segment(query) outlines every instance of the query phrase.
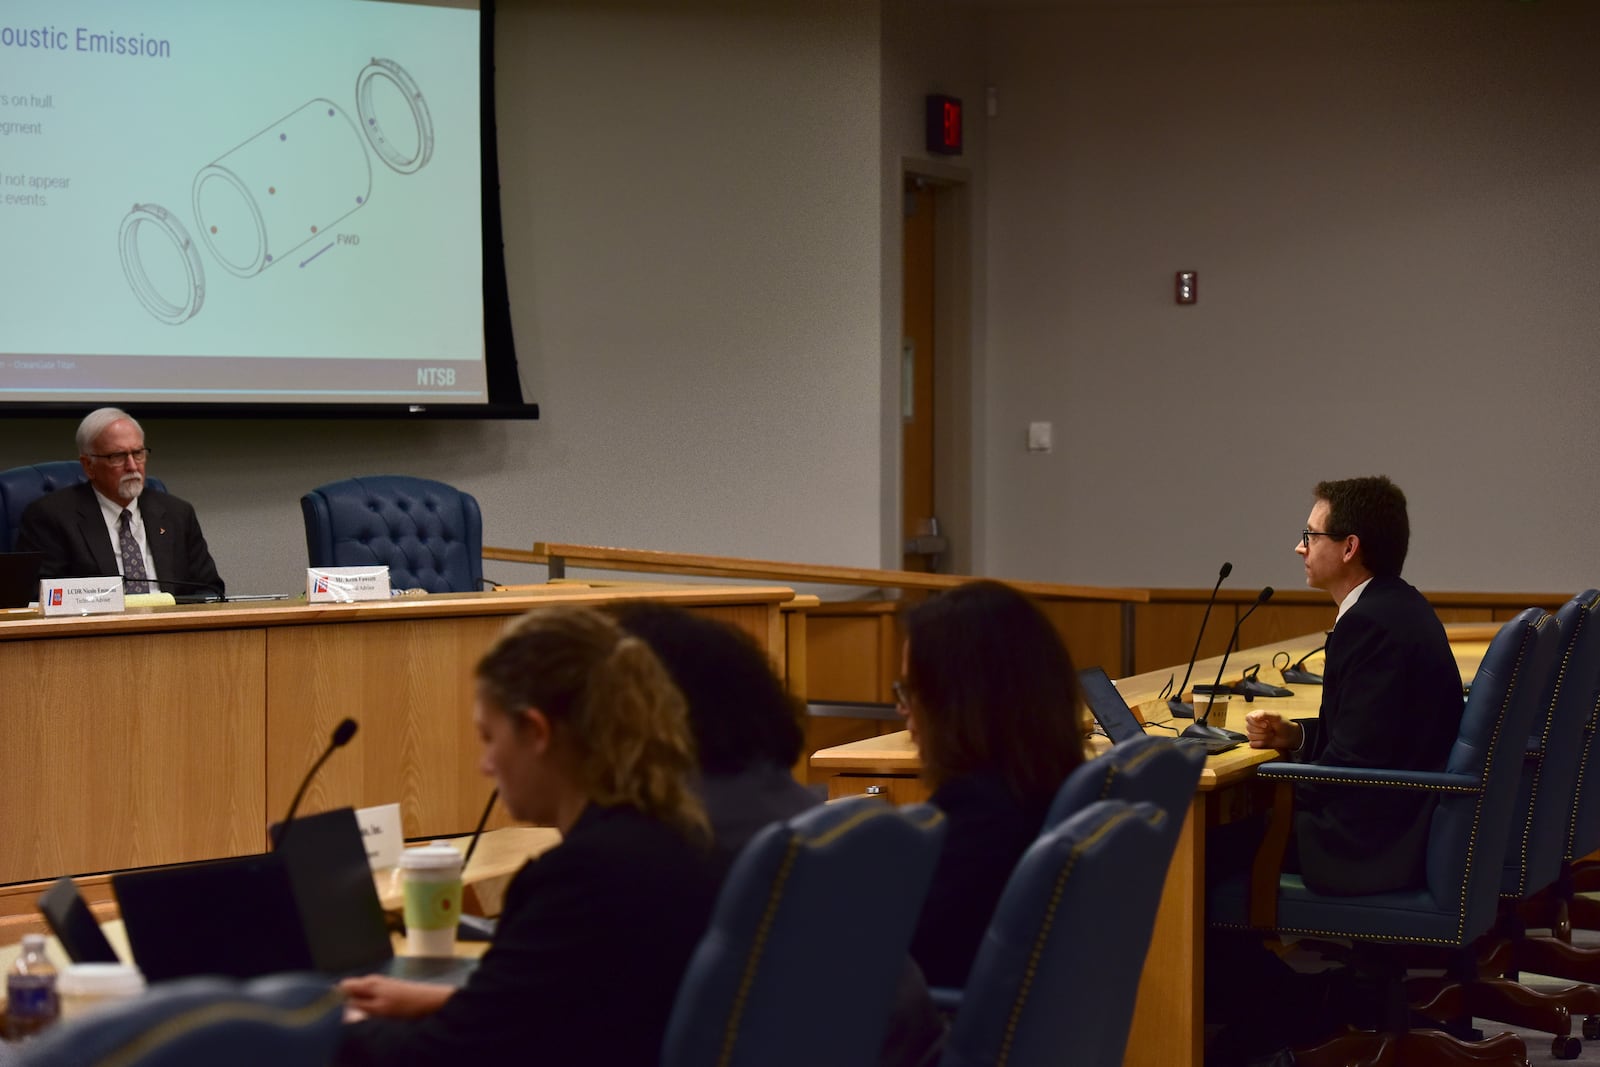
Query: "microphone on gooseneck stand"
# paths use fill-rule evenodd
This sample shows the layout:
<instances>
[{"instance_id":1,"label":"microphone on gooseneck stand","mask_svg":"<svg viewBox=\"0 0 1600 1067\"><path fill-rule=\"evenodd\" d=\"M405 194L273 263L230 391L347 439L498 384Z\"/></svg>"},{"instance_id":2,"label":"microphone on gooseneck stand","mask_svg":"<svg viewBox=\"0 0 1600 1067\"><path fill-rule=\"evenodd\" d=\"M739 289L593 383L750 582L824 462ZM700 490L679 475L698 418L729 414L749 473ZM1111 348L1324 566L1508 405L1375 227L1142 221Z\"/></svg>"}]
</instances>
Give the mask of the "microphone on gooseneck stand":
<instances>
[{"instance_id":1,"label":"microphone on gooseneck stand","mask_svg":"<svg viewBox=\"0 0 1600 1067\"><path fill-rule=\"evenodd\" d=\"M487 803L481 815L465 853L462 866L464 871L470 862L474 852L483 833L489 817L498 798L498 788L492 791Z\"/></svg>"},{"instance_id":2,"label":"microphone on gooseneck stand","mask_svg":"<svg viewBox=\"0 0 1600 1067\"><path fill-rule=\"evenodd\" d=\"M348 743L358 730L358 723L352 718L345 718L338 725L334 731L327 747L314 763L303 779L279 828L274 843L274 851L280 850L288 835L293 820L307 788L317 773L334 751Z\"/></svg>"},{"instance_id":3,"label":"microphone on gooseneck stand","mask_svg":"<svg viewBox=\"0 0 1600 1067\"><path fill-rule=\"evenodd\" d=\"M1273 596L1275 590L1270 586L1263 588L1251 607L1239 617L1233 629L1220 664L1216 680L1210 688L1205 712L1190 726L1183 731L1181 736L1216 740L1245 741L1247 736L1238 732L1208 725L1209 714L1216 693L1225 691L1221 683L1228 659L1233 649L1243 622L1258 608ZM1195 702L1198 706L1198 695Z\"/></svg>"},{"instance_id":4,"label":"microphone on gooseneck stand","mask_svg":"<svg viewBox=\"0 0 1600 1067\"><path fill-rule=\"evenodd\" d=\"M1182 700L1182 694L1187 687L1194 667L1205 628L1222 582L1231 574L1232 567L1231 562L1224 562L1219 571L1217 579L1206 607L1187 669L1182 682L1168 701L1168 709L1171 716L1179 718L1194 718L1195 708Z\"/></svg>"},{"instance_id":5,"label":"microphone on gooseneck stand","mask_svg":"<svg viewBox=\"0 0 1600 1067\"><path fill-rule=\"evenodd\" d=\"M1286 684L1297 684L1320 685L1324 682L1322 675L1312 672L1303 666L1310 657L1326 649L1326 643L1308 652L1298 660L1281 672Z\"/></svg>"},{"instance_id":6,"label":"microphone on gooseneck stand","mask_svg":"<svg viewBox=\"0 0 1600 1067\"><path fill-rule=\"evenodd\" d=\"M497 920L468 914L463 913L458 917L458 939L465 941L491 941L497 926ZM494 789L491 794L479 820L464 856L462 869L465 873L482 835L489 817L498 798L498 789Z\"/></svg>"}]
</instances>

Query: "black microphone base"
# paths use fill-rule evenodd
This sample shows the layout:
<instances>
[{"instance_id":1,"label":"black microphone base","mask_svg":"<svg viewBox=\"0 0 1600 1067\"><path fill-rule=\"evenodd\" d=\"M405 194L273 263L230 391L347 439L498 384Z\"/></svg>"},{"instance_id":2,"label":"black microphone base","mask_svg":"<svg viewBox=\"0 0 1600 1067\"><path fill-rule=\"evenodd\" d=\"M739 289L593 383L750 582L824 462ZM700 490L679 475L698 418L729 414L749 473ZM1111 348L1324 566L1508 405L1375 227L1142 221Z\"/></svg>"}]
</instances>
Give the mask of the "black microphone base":
<instances>
[{"instance_id":1,"label":"black microphone base","mask_svg":"<svg viewBox=\"0 0 1600 1067\"><path fill-rule=\"evenodd\" d=\"M1282 671L1282 675L1286 684L1323 685L1323 679L1322 675L1292 667Z\"/></svg>"},{"instance_id":2,"label":"black microphone base","mask_svg":"<svg viewBox=\"0 0 1600 1067\"><path fill-rule=\"evenodd\" d=\"M1233 689L1236 694L1248 697L1277 698L1293 696L1293 691L1284 687L1280 687L1256 680L1244 680Z\"/></svg>"},{"instance_id":3,"label":"black microphone base","mask_svg":"<svg viewBox=\"0 0 1600 1067\"><path fill-rule=\"evenodd\" d=\"M1177 699L1171 699L1166 703L1171 717L1192 719L1196 716L1192 705Z\"/></svg>"},{"instance_id":4,"label":"black microphone base","mask_svg":"<svg viewBox=\"0 0 1600 1067\"><path fill-rule=\"evenodd\" d=\"M1200 738L1205 740L1242 742L1247 740L1246 735L1233 731L1200 723L1196 723L1186 727L1179 736Z\"/></svg>"}]
</instances>

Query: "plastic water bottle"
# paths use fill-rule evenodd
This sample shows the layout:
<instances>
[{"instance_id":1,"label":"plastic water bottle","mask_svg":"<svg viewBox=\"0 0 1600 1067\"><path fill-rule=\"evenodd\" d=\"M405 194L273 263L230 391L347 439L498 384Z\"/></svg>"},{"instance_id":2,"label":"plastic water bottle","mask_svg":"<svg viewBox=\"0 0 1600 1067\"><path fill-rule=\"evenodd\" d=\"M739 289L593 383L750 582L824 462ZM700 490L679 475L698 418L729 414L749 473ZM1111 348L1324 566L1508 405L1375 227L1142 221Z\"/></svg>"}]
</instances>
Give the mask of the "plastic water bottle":
<instances>
[{"instance_id":1,"label":"plastic water bottle","mask_svg":"<svg viewBox=\"0 0 1600 1067\"><path fill-rule=\"evenodd\" d=\"M45 937L41 934L30 934L23 937L21 954L7 976L7 1000L6 1021L10 1040L17 1041L36 1034L56 1021L59 1011L57 988L57 971L45 953Z\"/></svg>"}]
</instances>

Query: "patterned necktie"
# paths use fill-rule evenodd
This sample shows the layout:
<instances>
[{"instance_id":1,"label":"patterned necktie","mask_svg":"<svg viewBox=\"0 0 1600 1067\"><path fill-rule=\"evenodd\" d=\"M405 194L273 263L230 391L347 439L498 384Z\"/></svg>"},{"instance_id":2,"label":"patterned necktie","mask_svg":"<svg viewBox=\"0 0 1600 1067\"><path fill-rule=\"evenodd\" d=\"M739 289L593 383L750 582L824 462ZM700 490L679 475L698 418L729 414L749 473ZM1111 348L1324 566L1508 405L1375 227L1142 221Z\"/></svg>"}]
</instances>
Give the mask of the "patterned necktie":
<instances>
[{"instance_id":1,"label":"patterned necktie","mask_svg":"<svg viewBox=\"0 0 1600 1067\"><path fill-rule=\"evenodd\" d=\"M131 593L145 593L149 591L149 583L145 580L147 576L143 555L133 535L131 524L131 514L129 510L123 509L119 518L119 546L125 583L125 591Z\"/></svg>"}]
</instances>

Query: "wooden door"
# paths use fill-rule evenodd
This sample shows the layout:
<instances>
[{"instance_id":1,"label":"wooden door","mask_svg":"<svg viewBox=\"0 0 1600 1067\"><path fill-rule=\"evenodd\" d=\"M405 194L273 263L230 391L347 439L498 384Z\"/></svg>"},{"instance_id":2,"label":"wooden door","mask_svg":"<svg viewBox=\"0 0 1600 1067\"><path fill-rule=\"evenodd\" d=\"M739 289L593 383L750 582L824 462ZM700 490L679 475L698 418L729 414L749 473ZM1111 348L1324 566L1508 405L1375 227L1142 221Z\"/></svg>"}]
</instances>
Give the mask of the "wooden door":
<instances>
[{"instance_id":1,"label":"wooden door","mask_svg":"<svg viewBox=\"0 0 1600 1067\"><path fill-rule=\"evenodd\" d=\"M938 555L925 550L939 546L934 494L934 418L936 191L925 179L907 176L904 192L902 373L901 378L902 456L902 565L905 570L924 571L937 570Z\"/></svg>"}]
</instances>

